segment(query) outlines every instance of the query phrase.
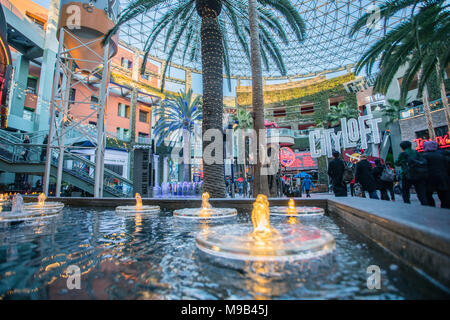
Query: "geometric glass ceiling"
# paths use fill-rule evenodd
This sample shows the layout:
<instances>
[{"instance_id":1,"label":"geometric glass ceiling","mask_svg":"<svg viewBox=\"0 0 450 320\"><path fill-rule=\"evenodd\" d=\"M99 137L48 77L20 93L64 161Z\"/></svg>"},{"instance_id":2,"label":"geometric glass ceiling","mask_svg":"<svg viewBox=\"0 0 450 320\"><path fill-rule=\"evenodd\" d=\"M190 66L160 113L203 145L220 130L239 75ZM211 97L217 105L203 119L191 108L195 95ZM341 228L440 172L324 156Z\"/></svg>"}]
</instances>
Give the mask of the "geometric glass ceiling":
<instances>
[{"instance_id":1,"label":"geometric glass ceiling","mask_svg":"<svg viewBox=\"0 0 450 320\"><path fill-rule=\"evenodd\" d=\"M314 0L291 0L306 24L306 39L302 42L297 41L293 32L287 26L289 41L289 45L279 44L287 71L287 77L299 77L330 70L334 70L347 65L356 63L367 48L384 34L383 28L373 29L369 36L365 36L365 28L350 39L349 34L351 28L360 16L365 13L367 8L385 1L354 1L338 0L334 1ZM122 26L119 33L120 39L126 43L142 50L145 42L155 22L169 8L181 0L167 0L162 4ZM231 75L239 77L248 77L252 75L249 63L231 28L227 28L228 32ZM199 54L193 62L188 59L182 60L184 38L183 36L171 62L201 71L201 58ZM164 51L165 30L152 47L150 54L164 60L167 55ZM263 73L264 77L280 77L280 72L269 58L270 70ZM390 19L387 31L404 18L406 11L401 14ZM121 0L121 9L126 6L128 0ZM224 23L228 23L226 16ZM284 23L284 19L279 19Z\"/></svg>"}]
</instances>

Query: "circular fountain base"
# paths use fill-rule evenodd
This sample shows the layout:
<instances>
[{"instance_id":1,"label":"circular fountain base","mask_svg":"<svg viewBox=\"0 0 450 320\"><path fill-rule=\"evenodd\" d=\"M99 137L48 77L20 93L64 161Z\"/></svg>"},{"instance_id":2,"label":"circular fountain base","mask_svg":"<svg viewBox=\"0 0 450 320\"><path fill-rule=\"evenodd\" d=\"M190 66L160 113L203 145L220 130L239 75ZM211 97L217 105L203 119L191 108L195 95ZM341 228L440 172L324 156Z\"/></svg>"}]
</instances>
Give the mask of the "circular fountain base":
<instances>
[{"instance_id":1,"label":"circular fountain base","mask_svg":"<svg viewBox=\"0 0 450 320\"><path fill-rule=\"evenodd\" d=\"M43 215L48 214L55 214L60 212L64 208L64 204L60 202L47 202L42 206L38 205L40 204L32 203L24 204L23 209L24 211Z\"/></svg>"},{"instance_id":2,"label":"circular fountain base","mask_svg":"<svg viewBox=\"0 0 450 320\"><path fill-rule=\"evenodd\" d=\"M334 237L328 232L317 228L296 224L288 224L279 226L273 230L270 236L264 237L254 236L252 233L253 229L251 225L245 226L238 225L214 227L199 233L196 238L196 245L201 251L214 256L229 259L249 261L292 261L312 259L329 253L334 250L335 246Z\"/></svg>"},{"instance_id":3,"label":"circular fountain base","mask_svg":"<svg viewBox=\"0 0 450 320\"><path fill-rule=\"evenodd\" d=\"M174 210L173 215L174 217L188 219L206 220L211 219L211 220L216 219L221 219L235 217L237 214L237 210L232 208L211 208L204 211L200 208L186 208L184 209Z\"/></svg>"},{"instance_id":4,"label":"circular fountain base","mask_svg":"<svg viewBox=\"0 0 450 320\"><path fill-rule=\"evenodd\" d=\"M115 210L117 214L126 214L124 215L131 214L146 214L150 215L159 214L160 210L160 206L147 206L145 205L140 208L138 208L135 206L117 206Z\"/></svg>"},{"instance_id":5,"label":"circular fountain base","mask_svg":"<svg viewBox=\"0 0 450 320\"><path fill-rule=\"evenodd\" d=\"M273 206L275 207L270 207L270 215L279 216L286 216L291 217L291 216L295 217L296 216L300 217L309 216L320 216L324 215L324 209L317 207L308 207L304 206L300 207L295 207L295 212L294 213L290 212L289 207L277 206Z\"/></svg>"},{"instance_id":6,"label":"circular fountain base","mask_svg":"<svg viewBox=\"0 0 450 320\"><path fill-rule=\"evenodd\" d=\"M11 211L0 212L0 222L17 222L29 220L45 219L57 216L60 212L61 211L53 211L36 210L32 211L28 211L16 212L12 213Z\"/></svg>"}]
</instances>

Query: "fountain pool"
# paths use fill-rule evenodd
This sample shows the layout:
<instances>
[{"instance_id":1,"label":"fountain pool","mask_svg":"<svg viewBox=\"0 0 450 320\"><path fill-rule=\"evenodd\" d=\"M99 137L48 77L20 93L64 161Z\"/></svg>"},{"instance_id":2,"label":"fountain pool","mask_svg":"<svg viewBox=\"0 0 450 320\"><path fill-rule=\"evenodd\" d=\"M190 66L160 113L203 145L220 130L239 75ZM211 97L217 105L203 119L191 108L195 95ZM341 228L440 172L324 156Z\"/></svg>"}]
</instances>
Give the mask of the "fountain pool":
<instances>
[{"instance_id":1,"label":"fountain pool","mask_svg":"<svg viewBox=\"0 0 450 320\"><path fill-rule=\"evenodd\" d=\"M195 236L211 226L207 223L182 223L169 212L163 209L158 215L117 215L114 209L77 208L66 206L57 219L37 220L33 224L0 222L0 299L255 299L259 298L292 299L348 299L363 298L367 299L448 298L445 294L409 267L401 263L343 221L324 216L313 219L302 219L302 224L328 231L335 238L335 248L333 252L321 258L319 265L314 266L306 261L294 266L282 263L269 263L261 261L226 265L218 263L196 248ZM68 266L79 266L81 273L81 290L69 290L66 286ZM377 265L381 270L381 289L367 289L367 267ZM242 226L251 225L250 212L240 212L233 222ZM270 222L274 227L288 223L288 217L274 217Z\"/></svg>"}]
</instances>

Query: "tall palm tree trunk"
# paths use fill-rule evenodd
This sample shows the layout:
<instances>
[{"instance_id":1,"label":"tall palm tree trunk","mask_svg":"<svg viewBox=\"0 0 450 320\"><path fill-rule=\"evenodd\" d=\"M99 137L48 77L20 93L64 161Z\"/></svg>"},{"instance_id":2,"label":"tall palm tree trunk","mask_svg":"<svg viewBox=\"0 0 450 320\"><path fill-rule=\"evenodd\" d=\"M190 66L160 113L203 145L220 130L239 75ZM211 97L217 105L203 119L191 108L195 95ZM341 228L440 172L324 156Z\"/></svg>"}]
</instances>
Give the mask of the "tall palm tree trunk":
<instances>
[{"instance_id":1,"label":"tall palm tree trunk","mask_svg":"<svg viewBox=\"0 0 450 320\"><path fill-rule=\"evenodd\" d=\"M203 134L210 129L216 129L223 132L222 124L223 108L223 45L221 32L217 17L220 12L216 12L208 8L199 12L202 18L201 33L202 66L203 76L203 113L202 130ZM207 164L203 162L204 180L203 187L205 191L209 193L211 197L218 198L225 198L224 163L223 165L223 158L221 163ZM203 151L210 142L204 141L202 145ZM208 1L197 0L197 3L203 4Z\"/></svg>"},{"instance_id":2,"label":"tall palm tree trunk","mask_svg":"<svg viewBox=\"0 0 450 320\"><path fill-rule=\"evenodd\" d=\"M443 105L447 123L448 130L450 130L450 108L448 102L445 85L441 72L440 63L440 61L438 57L436 67L437 77L439 84L441 94L441 98Z\"/></svg>"},{"instance_id":3,"label":"tall palm tree trunk","mask_svg":"<svg viewBox=\"0 0 450 320\"><path fill-rule=\"evenodd\" d=\"M435 140L436 138L433 122L431 113L430 104L429 106L428 92L427 85L425 85L422 94L422 98L424 110L425 117L428 129L429 135L430 140ZM422 73L422 68L421 68L418 73L418 82L419 84L421 79Z\"/></svg>"},{"instance_id":4,"label":"tall palm tree trunk","mask_svg":"<svg viewBox=\"0 0 450 320\"><path fill-rule=\"evenodd\" d=\"M259 22L256 5L256 0L249 0L249 18L250 26L251 48L252 89L252 95L253 115L254 119L253 123L257 138L257 160L254 172L254 196L261 193L269 196L267 176L261 176L261 170L262 166L260 152L266 148L262 145L266 141L260 141L260 137L259 134L261 130L265 130L264 121L264 111L263 90L261 49L260 45L259 30L258 26Z\"/></svg>"}]
</instances>

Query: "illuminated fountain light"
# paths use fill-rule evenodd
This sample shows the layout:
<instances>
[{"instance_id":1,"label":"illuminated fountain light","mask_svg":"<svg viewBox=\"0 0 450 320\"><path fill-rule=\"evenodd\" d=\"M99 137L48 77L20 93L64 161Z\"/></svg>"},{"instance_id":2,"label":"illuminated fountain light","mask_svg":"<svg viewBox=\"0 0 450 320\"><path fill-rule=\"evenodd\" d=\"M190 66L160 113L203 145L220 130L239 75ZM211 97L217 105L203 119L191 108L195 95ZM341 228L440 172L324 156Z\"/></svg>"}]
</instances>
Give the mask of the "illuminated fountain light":
<instances>
[{"instance_id":1,"label":"illuminated fountain light","mask_svg":"<svg viewBox=\"0 0 450 320\"><path fill-rule=\"evenodd\" d=\"M293 199L288 200L288 205L287 207L283 206L278 206L270 207L270 215L279 216L286 216L290 217L295 216L303 217L308 216L320 216L324 214L324 209L317 207L308 207L306 206L296 207Z\"/></svg>"},{"instance_id":2,"label":"illuminated fountain light","mask_svg":"<svg viewBox=\"0 0 450 320\"><path fill-rule=\"evenodd\" d=\"M142 214L157 214L161 211L159 206L153 206L143 205L142 203L142 199L139 193L136 193L135 197L136 201L136 205L134 206L120 206L116 207L116 213L121 214L137 214L135 213Z\"/></svg>"},{"instance_id":3,"label":"illuminated fountain light","mask_svg":"<svg viewBox=\"0 0 450 320\"><path fill-rule=\"evenodd\" d=\"M9 199L7 194L3 195L5 194L0 194L0 212L2 212L4 206L8 206L10 203Z\"/></svg>"},{"instance_id":4,"label":"illuminated fountain light","mask_svg":"<svg viewBox=\"0 0 450 320\"><path fill-rule=\"evenodd\" d=\"M237 210L233 208L213 208L209 202L209 193L206 192L202 194L202 208L187 208L176 210L173 213L174 217L180 218L205 220L206 219L212 219L229 218L233 217L237 215Z\"/></svg>"},{"instance_id":5,"label":"illuminated fountain light","mask_svg":"<svg viewBox=\"0 0 450 320\"><path fill-rule=\"evenodd\" d=\"M40 197L41 202L37 204L24 204L23 198L19 193L13 197L11 211L4 211L0 212L0 222L15 222L28 220L35 219L40 219L53 217L57 215L61 210L64 205L60 206L57 205L53 206L48 203L42 203L45 199L45 195Z\"/></svg>"},{"instance_id":6,"label":"illuminated fountain light","mask_svg":"<svg viewBox=\"0 0 450 320\"><path fill-rule=\"evenodd\" d=\"M46 197L44 193L40 193L38 197L38 202L36 203L28 203L24 204L24 211L40 213L41 214L54 214L58 213L64 208L64 204L60 202L46 202Z\"/></svg>"},{"instance_id":7,"label":"illuminated fountain light","mask_svg":"<svg viewBox=\"0 0 450 320\"><path fill-rule=\"evenodd\" d=\"M252 216L252 225L231 225L212 227L197 234L196 239L196 245L202 251L208 254L221 258L248 261L292 261L312 259L329 253L335 249L335 241L333 236L329 232L314 227L306 226L299 224L282 224L273 229L269 222L269 204L266 196L260 194L253 205Z\"/></svg>"}]
</instances>

